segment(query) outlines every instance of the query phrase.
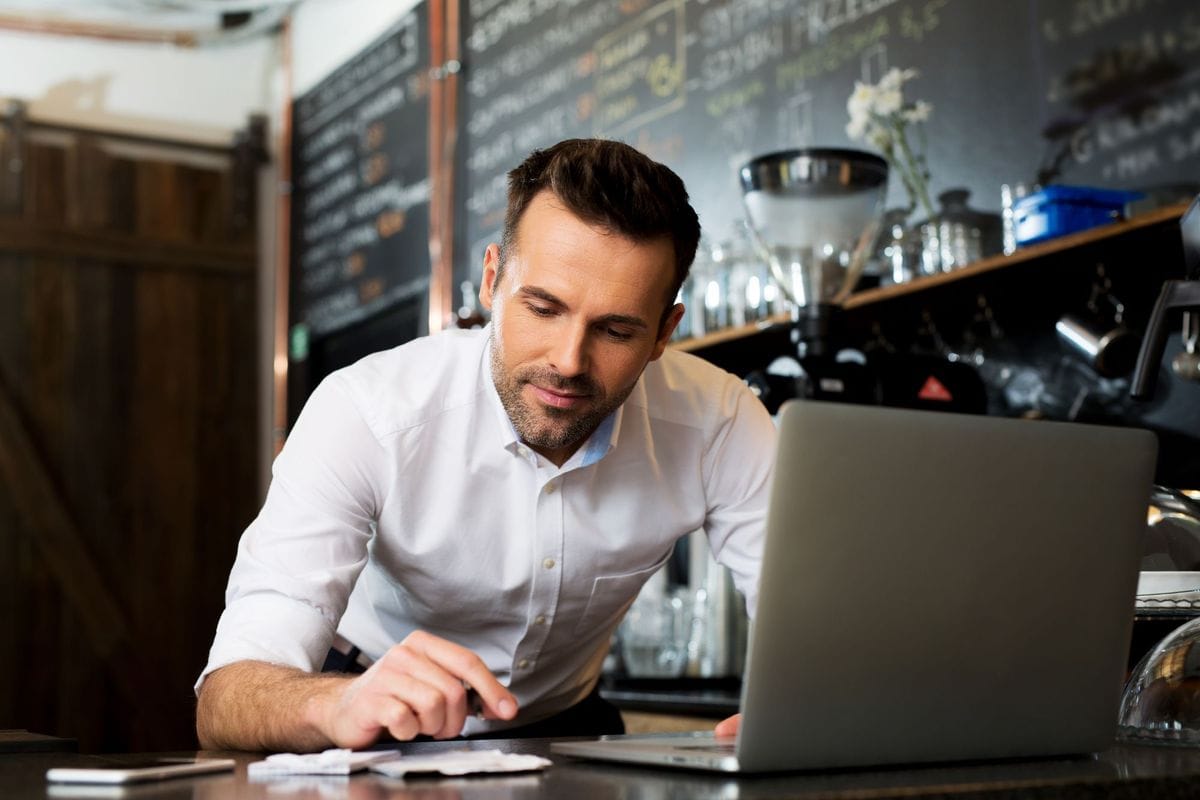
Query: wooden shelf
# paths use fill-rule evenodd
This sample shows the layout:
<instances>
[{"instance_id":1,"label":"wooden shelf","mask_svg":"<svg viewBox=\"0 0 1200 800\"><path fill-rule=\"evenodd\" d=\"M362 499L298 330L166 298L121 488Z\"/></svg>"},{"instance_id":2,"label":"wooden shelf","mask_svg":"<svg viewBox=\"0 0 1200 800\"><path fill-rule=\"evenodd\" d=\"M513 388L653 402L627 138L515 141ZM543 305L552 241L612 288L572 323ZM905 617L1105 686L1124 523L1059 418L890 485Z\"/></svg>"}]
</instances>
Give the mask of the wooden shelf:
<instances>
[{"instance_id":1,"label":"wooden shelf","mask_svg":"<svg viewBox=\"0 0 1200 800\"><path fill-rule=\"evenodd\" d=\"M780 313L748 325L726 328L707 335L676 341L669 344L670 348L689 352L703 349L715 345L744 338L777 326L791 323L791 313Z\"/></svg>"},{"instance_id":2,"label":"wooden shelf","mask_svg":"<svg viewBox=\"0 0 1200 800\"><path fill-rule=\"evenodd\" d=\"M855 309L918 293L1079 247L1117 237L1130 232L1179 219L1190 204L1185 202L1157 209L1127 220L1082 231L1017 250L1014 254L993 256L952 271L922 278L909 283L886 286L852 294L842 305L845 310ZM670 348L686 351L694 351L747 337L776 326L791 323L791 315L785 312L749 325L726 329L707 335L671 343Z\"/></svg>"},{"instance_id":3,"label":"wooden shelf","mask_svg":"<svg viewBox=\"0 0 1200 800\"><path fill-rule=\"evenodd\" d=\"M909 283L888 286L852 294L843 304L844 309L853 309L920 292L939 286L955 282L1075 248L1117 237L1132 231L1179 219L1189 206L1187 202L1157 209L1127 220L1081 231L1017 250L1014 254L993 256L967 265L951 272L925 277Z\"/></svg>"}]
</instances>

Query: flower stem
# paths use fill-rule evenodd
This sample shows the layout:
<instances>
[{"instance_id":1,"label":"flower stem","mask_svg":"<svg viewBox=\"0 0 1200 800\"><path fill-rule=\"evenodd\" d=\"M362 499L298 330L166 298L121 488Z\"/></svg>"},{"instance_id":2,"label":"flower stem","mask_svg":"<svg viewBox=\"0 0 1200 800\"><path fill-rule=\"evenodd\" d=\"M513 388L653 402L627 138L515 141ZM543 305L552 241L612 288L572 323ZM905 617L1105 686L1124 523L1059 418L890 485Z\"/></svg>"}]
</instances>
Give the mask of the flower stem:
<instances>
[{"instance_id":1,"label":"flower stem","mask_svg":"<svg viewBox=\"0 0 1200 800\"><path fill-rule=\"evenodd\" d=\"M922 159L915 156L908 142L905 130L903 125L897 124L895 128L895 140L900 152L900 157L897 161L900 173L911 200L915 204L919 203L924 209L928 218L932 219L936 214L928 192L928 174L923 168Z\"/></svg>"}]
</instances>

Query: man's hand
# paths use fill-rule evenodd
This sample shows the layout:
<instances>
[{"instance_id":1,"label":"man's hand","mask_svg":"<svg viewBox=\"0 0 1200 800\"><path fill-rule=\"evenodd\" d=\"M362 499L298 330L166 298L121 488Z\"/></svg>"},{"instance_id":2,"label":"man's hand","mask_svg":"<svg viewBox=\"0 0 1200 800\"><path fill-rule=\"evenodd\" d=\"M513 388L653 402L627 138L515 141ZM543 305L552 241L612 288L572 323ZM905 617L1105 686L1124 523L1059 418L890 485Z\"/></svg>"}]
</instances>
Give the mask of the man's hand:
<instances>
[{"instance_id":1,"label":"man's hand","mask_svg":"<svg viewBox=\"0 0 1200 800\"><path fill-rule=\"evenodd\" d=\"M516 699L495 679L478 656L467 649L427 633L416 632L391 649L363 675L315 674L259 661L238 661L208 674L201 688L197 708L197 734L203 749L298 752L318 751L333 746L353 748L371 745L385 730L401 741L423 734L445 739L460 734L467 715L467 684L478 694L485 718L511 720L517 713Z\"/></svg>"},{"instance_id":2,"label":"man's hand","mask_svg":"<svg viewBox=\"0 0 1200 800\"><path fill-rule=\"evenodd\" d=\"M385 730L398 740L409 740L420 734L438 738L450 738L460 734L468 714L468 688L473 689L482 701L484 718L510 720L518 713L516 699L495 678L476 654L456 644L418 630L393 647L361 676L341 685L313 705L314 721L336 747L359 748L372 744Z\"/></svg>"},{"instance_id":3,"label":"man's hand","mask_svg":"<svg viewBox=\"0 0 1200 800\"><path fill-rule=\"evenodd\" d=\"M717 737L735 737L740 726L741 714L738 713L718 723L715 727L714 732Z\"/></svg>"}]
</instances>

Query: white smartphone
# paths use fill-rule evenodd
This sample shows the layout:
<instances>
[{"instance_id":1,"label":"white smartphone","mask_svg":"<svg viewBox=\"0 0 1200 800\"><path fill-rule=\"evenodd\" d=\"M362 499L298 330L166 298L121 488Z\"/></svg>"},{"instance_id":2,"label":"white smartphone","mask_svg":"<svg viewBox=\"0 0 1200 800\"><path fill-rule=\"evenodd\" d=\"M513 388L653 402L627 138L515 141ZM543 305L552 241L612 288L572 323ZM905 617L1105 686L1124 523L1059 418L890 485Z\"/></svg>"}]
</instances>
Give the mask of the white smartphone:
<instances>
[{"instance_id":1,"label":"white smartphone","mask_svg":"<svg viewBox=\"0 0 1200 800\"><path fill-rule=\"evenodd\" d=\"M82 767L57 767L49 769L46 774L47 781L59 783L107 784L121 784L168 779L177 777L233 770L236 764L235 760L203 758L179 759L159 758L140 762L120 762Z\"/></svg>"}]
</instances>

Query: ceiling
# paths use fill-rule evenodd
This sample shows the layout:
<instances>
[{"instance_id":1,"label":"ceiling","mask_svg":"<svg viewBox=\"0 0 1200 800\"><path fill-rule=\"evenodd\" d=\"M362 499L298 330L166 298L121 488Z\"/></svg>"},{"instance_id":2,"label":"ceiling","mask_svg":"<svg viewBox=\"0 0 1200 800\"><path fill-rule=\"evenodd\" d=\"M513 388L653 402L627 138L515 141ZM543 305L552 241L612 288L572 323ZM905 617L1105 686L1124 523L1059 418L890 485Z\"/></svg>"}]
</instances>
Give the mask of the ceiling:
<instances>
[{"instance_id":1,"label":"ceiling","mask_svg":"<svg viewBox=\"0 0 1200 800\"><path fill-rule=\"evenodd\" d=\"M189 46L215 45L274 33L282 19L299 0L0 0L0 29L16 30L129 41L161 42Z\"/></svg>"}]
</instances>

